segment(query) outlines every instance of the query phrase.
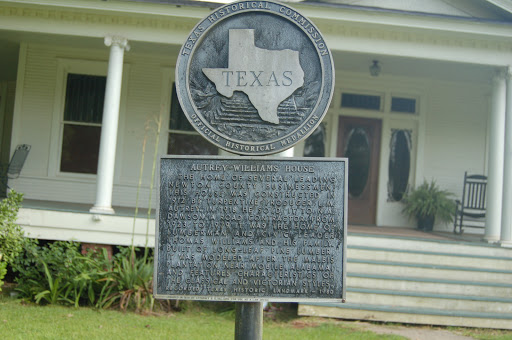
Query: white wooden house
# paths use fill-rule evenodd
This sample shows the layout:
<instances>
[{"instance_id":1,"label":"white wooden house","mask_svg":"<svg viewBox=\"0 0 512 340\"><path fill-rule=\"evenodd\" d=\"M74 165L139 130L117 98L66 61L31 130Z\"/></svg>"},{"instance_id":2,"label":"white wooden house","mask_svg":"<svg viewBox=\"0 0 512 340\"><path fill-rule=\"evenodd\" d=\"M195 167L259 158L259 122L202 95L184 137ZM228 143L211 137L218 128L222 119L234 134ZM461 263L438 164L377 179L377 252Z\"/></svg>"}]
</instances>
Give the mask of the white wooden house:
<instances>
[{"instance_id":1,"label":"white wooden house","mask_svg":"<svg viewBox=\"0 0 512 340\"><path fill-rule=\"evenodd\" d=\"M425 269L429 260L434 265L447 256L466 263L489 266L491 273L466 294L494 295L490 312L455 312L420 310L418 315L438 315L438 319L416 318L409 322L469 325L506 328L511 319L510 249L502 249L512 244L512 0L328 0L295 2L292 6L316 23L331 50L335 62L336 80L333 100L322 125L323 129L293 149L295 155L351 156L360 167L352 179L349 225L415 228L414 223L402 215L401 192L433 178L441 187L461 196L464 172L488 175L487 214L485 229L469 230L500 246L477 251L466 245L436 247L431 244L353 236L349 256L386 256L382 247L397 248L410 269L414 251ZM181 0L0 0L0 162L7 164L18 144L32 147L19 177L9 180L9 186L25 195L18 221L31 237L55 240L75 240L91 243L130 245L133 235L136 245L153 245L154 217L146 208L155 206L155 194L151 194L153 154L188 153L216 154L220 152L189 128L173 92L175 62L181 47L194 25L220 4ZM413 306L419 306L418 293L431 303L455 297L450 289L434 285L432 277L414 297ZM369 285L372 279L378 289L399 274L354 274L363 259L349 264L353 271L349 284ZM350 319L385 313L373 319L404 321L378 309L361 309L353 304ZM471 284L458 280L458 271L454 277L437 283L465 288ZM364 286L348 297L370 301ZM434 230L451 231L453 226L438 223ZM479 323L474 320L499 318L499 323ZM419 287L411 277L399 285ZM410 314L412 309L401 306L397 313ZM446 255L456 247L465 255ZM385 264L372 260L379 272ZM133 218L136 205L140 207L136 223ZM457 322L458 315L475 318ZM370 293L389 294L391 288L385 292L375 289ZM484 285L487 293L475 292ZM480 299L487 307L490 300ZM459 262L445 266L461 266Z\"/></svg>"},{"instance_id":2,"label":"white wooden house","mask_svg":"<svg viewBox=\"0 0 512 340\"><path fill-rule=\"evenodd\" d=\"M9 185L26 196L19 221L32 236L51 239L67 239L103 243L129 243L137 194L146 127L150 121L161 118L157 153L219 152L203 142L180 118L178 103L172 95L175 62L180 48L193 26L219 4L169 1L24 0L20 1L0 0L0 110L2 126L1 161L6 164L18 144L29 144L31 150L19 178L10 180ZM434 178L441 187L460 196L464 171L489 175L488 214L485 238L507 244L511 242L512 182L512 143L504 131L512 124L511 86L509 82L512 56L512 3L506 0L341 1L301 2L293 4L320 28L332 52L336 70L336 86L332 103L324 122L325 156L344 156L348 151L349 139L366 147L367 172L361 178L354 179L349 224L412 227L414 223L402 216L399 190ZM139 206L147 208L156 135L154 122L146 144ZM379 75L372 76L369 69L374 63L380 68ZM303 143L295 148L294 155L303 156ZM135 228L145 236L145 221ZM450 230L450 225L437 225L436 230ZM137 236L139 245L145 242Z\"/></svg>"}]
</instances>

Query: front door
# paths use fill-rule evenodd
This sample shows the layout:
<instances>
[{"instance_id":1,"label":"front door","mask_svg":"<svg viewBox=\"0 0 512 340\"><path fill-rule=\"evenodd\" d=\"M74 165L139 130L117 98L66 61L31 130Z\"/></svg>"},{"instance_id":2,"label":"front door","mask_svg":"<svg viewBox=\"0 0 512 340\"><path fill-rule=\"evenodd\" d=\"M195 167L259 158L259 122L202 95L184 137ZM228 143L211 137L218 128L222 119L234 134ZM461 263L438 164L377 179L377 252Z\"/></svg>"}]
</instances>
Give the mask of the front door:
<instances>
[{"instance_id":1,"label":"front door","mask_svg":"<svg viewBox=\"0 0 512 340\"><path fill-rule=\"evenodd\" d=\"M376 225L376 215L378 180L378 174L380 150L381 128L381 120L375 119L348 117L341 116L339 120L338 140L337 157L347 157L349 160L348 183L348 223L354 225Z\"/></svg>"}]
</instances>

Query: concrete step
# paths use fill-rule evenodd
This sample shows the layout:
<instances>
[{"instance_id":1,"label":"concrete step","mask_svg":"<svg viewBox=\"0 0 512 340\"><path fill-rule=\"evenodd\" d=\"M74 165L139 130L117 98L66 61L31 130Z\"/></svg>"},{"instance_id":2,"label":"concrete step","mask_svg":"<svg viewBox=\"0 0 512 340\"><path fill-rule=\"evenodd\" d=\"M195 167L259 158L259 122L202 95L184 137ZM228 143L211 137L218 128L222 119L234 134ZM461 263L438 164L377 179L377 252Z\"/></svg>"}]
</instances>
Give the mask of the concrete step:
<instances>
[{"instance_id":1,"label":"concrete step","mask_svg":"<svg viewBox=\"0 0 512 340\"><path fill-rule=\"evenodd\" d=\"M352 246L347 246L347 255L349 259L374 260L426 264L439 264L463 267L496 269L503 270L512 270L512 258L483 255L467 254L459 254L453 253L428 251L395 249L386 247Z\"/></svg>"},{"instance_id":2,"label":"concrete step","mask_svg":"<svg viewBox=\"0 0 512 340\"><path fill-rule=\"evenodd\" d=\"M449 280L442 278L432 278L400 277L393 275L385 275L362 273L347 273L347 289L354 288L360 288L373 289L378 288L382 289L409 292L418 292L448 294L455 294L473 296L504 298L512 297L512 283L479 282L456 280Z\"/></svg>"},{"instance_id":3,"label":"concrete step","mask_svg":"<svg viewBox=\"0 0 512 340\"><path fill-rule=\"evenodd\" d=\"M401 237L395 237L375 235L355 234L349 234L347 238L347 246L359 246L380 248L384 246L387 248L398 250L408 250L456 254L477 255L512 259L512 248L504 248L493 244L461 242L440 240L423 240Z\"/></svg>"},{"instance_id":4,"label":"concrete step","mask_svg":"<svg viewBox=\"0 0 512 340\"><path fill-rule=\"evenodd\" d=\"M444 310L436 308L416 308L366 304L359 304L345 303L328 305L324 304L300 304L298 314L304 316L317 316L359 320L378 321L419 324L472 327L485 328L508 329L512 329L512 315L503 313L480 313L468 311L460 311Z\"/></svg>"},{"instance_id":5,"label":"concrete step","mask_svg":"<svg viewBox=\"0 0 512 340\"><path fill-rule=\"evenodd\" d=\"M410 263L386 261L361 260L348 258L346 271L349 273L353 272L378 274L383 275L394 275L399 277L436 278L481 282L509 283L512 282L512 270L498 270L486 269L458 266L453 266L440 264L434 265L430 264Z\"/></svg>"},{"instance_id":6,"label":"concrete step","mask_svg":"<svg viewBox=\"0 0 512 340\"><path fill-rule=\"evenodd\" d=\"M349 234L347 242L346 289L346 304L299 304L299 315L314 315L352 319L408 323L512 329L512 249L481 243L469 243L440 240L429 240L361 234Z\"/></svg>"},{"instance_id":7,"label":"concrete step","mask_svg":"<svg viewBox=\"0 0 512 340\"><path fill-rule=\"evenodd\" d=\"M485 297L454 294L446 294L419 292L408 292L392 290L376 289L354 288L348 287L346 301L353 304L367 304L414 308L418 308L439 309L455 311L469 311L477 313L507 313L512 316L512 298Z\"/></svg>"}]
</instances>

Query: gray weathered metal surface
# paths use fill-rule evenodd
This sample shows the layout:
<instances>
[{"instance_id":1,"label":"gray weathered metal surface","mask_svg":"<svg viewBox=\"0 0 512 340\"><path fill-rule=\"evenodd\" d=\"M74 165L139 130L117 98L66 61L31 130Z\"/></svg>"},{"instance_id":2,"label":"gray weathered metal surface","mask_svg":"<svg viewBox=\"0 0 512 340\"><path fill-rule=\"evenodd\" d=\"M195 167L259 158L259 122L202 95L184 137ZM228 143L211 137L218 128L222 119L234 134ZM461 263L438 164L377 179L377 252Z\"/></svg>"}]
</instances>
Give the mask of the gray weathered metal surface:
<instances>
[{"instance_id":1,"label":"gray weathered metal surface","mask_svg":"<svg viewBox=\"0 0 512 340\"><path fill-rule=\"evenodd\" d=\"M263 303L259 302L240 302L236 303L235 312L235 340L261 340L263 333Z\"/></svg>"},{"instance_id":2,"label":"gray weathered metal surface","mask_svg":"<svg viewBox=\"0 0 512 340\"><path fill-rule=\"evenodd\" d=\"M159 298L248 301L264 301L270 299L274 301L342 301L345 292L344 275L346 220L346 159L334 158L293 158L221 157L209 158L197 156L167 156L161 159L160 170L159 204L155 267L155 296Z\"/></svg>"},{"instance_id":3,"label":"gray weathered metal surface","mask_svg":"<svg viewBox=\"0 0 512 340\"><path fill-rule=\"evenodd\" d=\"M234 153L246 155L266 155L286 150L312 133L322 120L329 106L334 86L334 71L332 57L321 34L311 21L287 5L266 1L242 1L219 7L195 26L181 50L176 67L176 83L178 97L185 113L193 126L208 140L220 147Z\"/></svg>"}]
</instances>

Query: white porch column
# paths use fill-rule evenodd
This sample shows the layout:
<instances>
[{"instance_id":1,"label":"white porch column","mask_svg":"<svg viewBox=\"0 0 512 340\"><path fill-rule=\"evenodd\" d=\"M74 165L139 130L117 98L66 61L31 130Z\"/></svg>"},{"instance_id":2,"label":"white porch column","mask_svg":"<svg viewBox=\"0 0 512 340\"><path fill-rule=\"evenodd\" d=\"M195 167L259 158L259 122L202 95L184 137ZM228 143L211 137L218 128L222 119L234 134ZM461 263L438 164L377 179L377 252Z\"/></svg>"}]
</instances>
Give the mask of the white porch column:
<instances>
[{"instance_id":1,"label":"white porch column","mask_svg":"<svg viewBox=\"0 0 512 340\"><path fill-rule=\"evenodd\" d=\"M105 45L110 47L110 52L103 113L101 134L99 155L97 177L97 183L96 200L95 205L89 210L93 213L108 214L113 214L112 203L112 197L114 173L116 147L119 113L121 90L123 66L124 52L129 50L128 42L125 38L107 36L105 39Z\"/></svg>"},{"instance_id":2,"label":"white porch column","mask_svg":"<svg viewBox=\"0 0 512 340\"><path fill-rule=\"evenodd\" d=\"M485 240L489 242L497 242L500 240L502 209L504 152L505 128L506 92L506 76L505 72L499 72L492 78L492 95L491 112L489 134L488 182L487 209L485 232Z\"/></svg>"},{"instance_id":3,"label":"white porch column","mask_svg":"<svg viewBox=\"0 0 512 340\"><path fill-rule=\"evenodd\" d=\"M501 243L503 246L512 247L512 68L509 66L507 76L507 98L506 107L505 130L504 171L503 194L502 209L501 232Z\"/></svg>"}]
</instances>

